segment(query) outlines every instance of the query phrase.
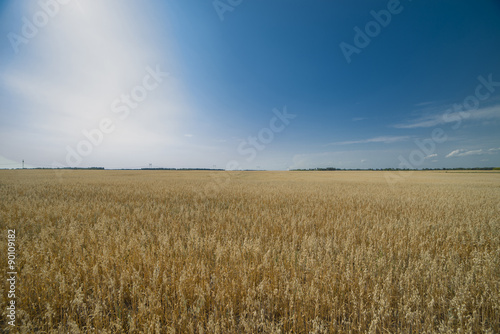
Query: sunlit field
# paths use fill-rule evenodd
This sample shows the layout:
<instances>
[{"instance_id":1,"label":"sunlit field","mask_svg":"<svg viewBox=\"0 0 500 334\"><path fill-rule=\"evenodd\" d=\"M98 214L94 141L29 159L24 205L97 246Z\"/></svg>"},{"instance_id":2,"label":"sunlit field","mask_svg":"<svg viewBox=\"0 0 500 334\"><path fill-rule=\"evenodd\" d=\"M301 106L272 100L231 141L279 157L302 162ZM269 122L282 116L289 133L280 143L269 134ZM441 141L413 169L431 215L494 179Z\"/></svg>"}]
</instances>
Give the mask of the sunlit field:
<instances>
[{"instance_id":1,"label":"sunlit field","mask_svg":"<svg viewBox=\"0 0 500 334\"><path fill-rule=\"evenodd\" d=\"M70 333L332 333L340 332L403 333L431 332L500 333L500 172L406 172L394 183L387 183L385 172L220 172L198 171L96 171L5 170L0 172L0 222L3 232L0 253L3 272L7 272L7 229L15 229L17 242L16 329L21 332ZM1 290L2 327L7 329L7 282L3 279Z\"/></svg>"}]
</instances>

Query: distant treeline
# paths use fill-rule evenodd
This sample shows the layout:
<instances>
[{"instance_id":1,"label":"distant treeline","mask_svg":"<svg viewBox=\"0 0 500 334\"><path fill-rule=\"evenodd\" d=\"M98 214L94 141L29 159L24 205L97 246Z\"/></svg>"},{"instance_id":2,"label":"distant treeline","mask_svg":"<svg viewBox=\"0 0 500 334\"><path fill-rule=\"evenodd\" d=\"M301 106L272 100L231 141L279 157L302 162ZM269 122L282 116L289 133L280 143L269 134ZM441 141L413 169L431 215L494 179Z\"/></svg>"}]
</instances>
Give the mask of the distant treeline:
<instances>
[{"instance_id":1,"label":"distant treeline","mask_svg":"<svg viewBox=\"0 0 500 334\"><path fill-rule=\"evenodd\" d=\"M102 167L56 167L58 168L50 167L34 167L32 168L23 168L26 169L59 169L82 170L103 170L106 168ZM15 169L19 169L21 168L17 168Z\"/></svg>"},{"instance_id":2,"label":"distant treeline","mask_svg":"<svg viewBox=\"0 0 500 334\"><path fill-rule=\"evenodd\" d=\"M223 169L198 168L139 168L112 168L106 170L187 170L202 170L219 171L223 171ZM105 170L105 168L103 167L61 167L57 168L47 167L35 167L33 168L24 168L27 169L52 169L73 170ZM15 169L22 169L20 168L12 168Z\"/></svg>"},{"instance_id":3,"label":"distant treeline","mask_svg":"<svg viewBox=\"0 0 500 334\"><path fill-rule=\"evenodd\" d=\"M218 171L223 171L223 169L219 169L201 168L141 168L141 170L187 170L198 170L205 171L203 170Z\"/></svg>"},{"instance_id":4,"label":"distant treeline","mask_svg":"<svg viewBox=\"0 0 500 334\"><path fill-rule=\"evenodd\" d=\"M330 167L324 168L300 169L293 169L290 171L403 171L426 170L432 170L437 171L448 170L452 171L457 170L500 170L500 167L483 167L465 168L459 167L461 168L433 168L411 169L389 168L373 169L375 168L361 169L345 169Z\"/></svg>"}]
</instances>

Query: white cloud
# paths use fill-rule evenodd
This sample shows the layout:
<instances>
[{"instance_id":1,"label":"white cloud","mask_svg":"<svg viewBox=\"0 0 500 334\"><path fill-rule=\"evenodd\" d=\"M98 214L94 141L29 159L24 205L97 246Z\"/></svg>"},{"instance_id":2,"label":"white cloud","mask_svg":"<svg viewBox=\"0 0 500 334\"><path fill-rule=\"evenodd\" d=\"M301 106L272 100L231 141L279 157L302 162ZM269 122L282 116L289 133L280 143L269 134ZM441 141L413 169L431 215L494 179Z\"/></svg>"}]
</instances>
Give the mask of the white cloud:
<instances>
[{"instance_id":1,"label":"white cloud","mask_svg":"<svg viewBox=\"0 0 500 334\"><path fill-rule=\"evenodd\" d=\"M477 120L500 119L500 105L496 105L468 112L445 112L424 116L408 122L394 125L393 127L402 129L421 128L432 127L448 123L453 124L460 120Z\"/></svg>"},{"instance_id":2,"label":"white cloud","mask_svg":"<svg viewBox=\"0 0 500 334\"><path fill-rule=\"evenodd\" d=\"M430 154L432 155L428 155L424 158L426 159L430 159L438 156L436 155L438 154Z\"/></svg>"},{"instance_id":3,"label":"white cloud","mask_svg":"<svg viewBox=\"0 0 500 334\"><path fill-rule=\"evenodd\" d=\"M394 125L395 128L408 129L412 128L431 127L444 123L443 118L442 120L442 115L432 115L434 116L430 116L418 119L406 124L398 124Z\"/></svg>"},{"instance_id":4,"label":"white cloud","mask_svg":"<svg viewBox=\"0 0 500 334\"><path fill-rule=\"evenodd\" d=\"M405 141L410 139L410 136L381 136L377 137L361 140L350 141L336 142L328 144L326 145L347 145L353 144L374 143L383 143L388 144L398 142Z\"/></svg>"},{"instance_id":5,"label":"white cloud","mask_svg":"<svg viewBox=\"0 0 500 334\"><path fill-rule=\"evenodd\" d=\"M483 149L478 149L480 150L473 150L467 151L457 154L457 156L461 156L478 155L482 155L487 153L482 150Z\"/></svg>"},{"instance_id":6,"label":"white cloud","mask_svg":"<svg viewBox=\"0 0 500 334\"><path fill-rule=\"evenodd\" d=\"M446 155L445 157L448 158L456 156L461 152L465 150L461 149L458 149L456 150L455 150Z\"/></svg>"},{"instance_id":7,"label":"white cloud","mask_svg":"<svg viewBox=\"0 0 500 334\"><path fill-rule=\"evenodd\" d=\"M446 155L446 158L455 157L473 156L476 155L487 155L496 154L496 152L500 150L500 148L491 148L487 150L479 149L475 150L471 150L459 149L453 151Z\"/></svg>"}]
</instances>

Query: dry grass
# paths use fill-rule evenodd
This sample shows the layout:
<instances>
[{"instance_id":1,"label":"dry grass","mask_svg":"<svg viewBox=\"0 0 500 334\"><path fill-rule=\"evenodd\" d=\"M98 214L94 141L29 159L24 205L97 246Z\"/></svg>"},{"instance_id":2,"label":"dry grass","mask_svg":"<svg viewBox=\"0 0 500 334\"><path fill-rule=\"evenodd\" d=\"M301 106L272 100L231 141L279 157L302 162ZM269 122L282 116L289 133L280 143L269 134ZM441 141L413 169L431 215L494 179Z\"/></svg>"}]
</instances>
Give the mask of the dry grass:
<instances>
[{"instance_id":1,"label":"dry grass","mask_svg":"<svg viewBox=\"0 0 500 334\"><path fill-rule=\"evenodd\" d=\"M53 171L0 171L0 221L5 245L7 228L16 228L18 245L17 328L20 332L181 333L206 333L463 332L500 333L500 173L457 173L417 172L391 187L381 172L248 172L231 174L231 180L215 193L211 193L209 172L149 171L67 171L60 180ZM1 294L2 324L5 328L6 287L3 283ZM6 245L1 246L0 256L6 268Z\"/></svg>"}]
</instances>

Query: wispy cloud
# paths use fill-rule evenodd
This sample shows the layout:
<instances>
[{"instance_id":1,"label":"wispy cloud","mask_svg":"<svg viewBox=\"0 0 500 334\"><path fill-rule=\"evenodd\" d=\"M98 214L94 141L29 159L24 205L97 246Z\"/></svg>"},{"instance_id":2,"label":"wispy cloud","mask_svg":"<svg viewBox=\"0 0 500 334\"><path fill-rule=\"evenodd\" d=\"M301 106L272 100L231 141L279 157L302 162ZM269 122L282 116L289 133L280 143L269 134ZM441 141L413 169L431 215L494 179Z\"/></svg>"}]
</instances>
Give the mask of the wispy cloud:
<instances>
[{"instance_id":1,"label":"wispy cloud","mask_svg":"<svg viewBox=\"0 0 500 334\"><path fill-rule=\"evenodd\" d=\"M500 152L500 148L491 148L489 149L482 149L472 150L458 149L453 151L446 155L446 158L456 157L460 157L476 155L487 155L496 154L499 150Z\"/></svg>"},{"instance_id":2,"label":"wispy cloud","mask_svg":"<svg viewBox=\"0 0 500 334\"><path fill-rule=\"evenodd\" d=\"M396 124L392 127L403 129L420 128L432 127L443 124L453 122L460 119L473 120L500 119L500 105L493 106L482 108L475 111L467 112L465 114L458 112L443 112L429 115L418 118L405 123Z\"/></svg>"},{"instance_id":3,"label":"wispy cloud","mask_svg":"<svg viewBox=\"0 0 500 334\"><path fill-rule=\"evenodd\" d=\"M388 144L397 142L406 141L410 139L410 136L381 136L372 138L367 139L350 141L335 142L327 144L328 145L348 145L354 144L375 143L383 143Z\"/></svg>"},{"instance_id":4,"label":"wispy cloud","mask_svg":"<svg viewBox=\"0 0 500 334\"><path fill-rule=\"evenodd\" d=\"M425 158L425 159L429 159L437 157L437 154L429 154L431 155L427 155Z\"/></svg>"},{"instance_id":5,"label":"wispy cloud","mask_svg":"<svg viewBox=\"0 0 500 334\"><path fill-rule=\"evenodd\" d=\"M443 116L442 114L438 115L429 116L414 120L408 123L403 123L394 125L395 128L406 129L416 128L427 127L432 127L444 123Z\"/></svg>"}]
</instances>

